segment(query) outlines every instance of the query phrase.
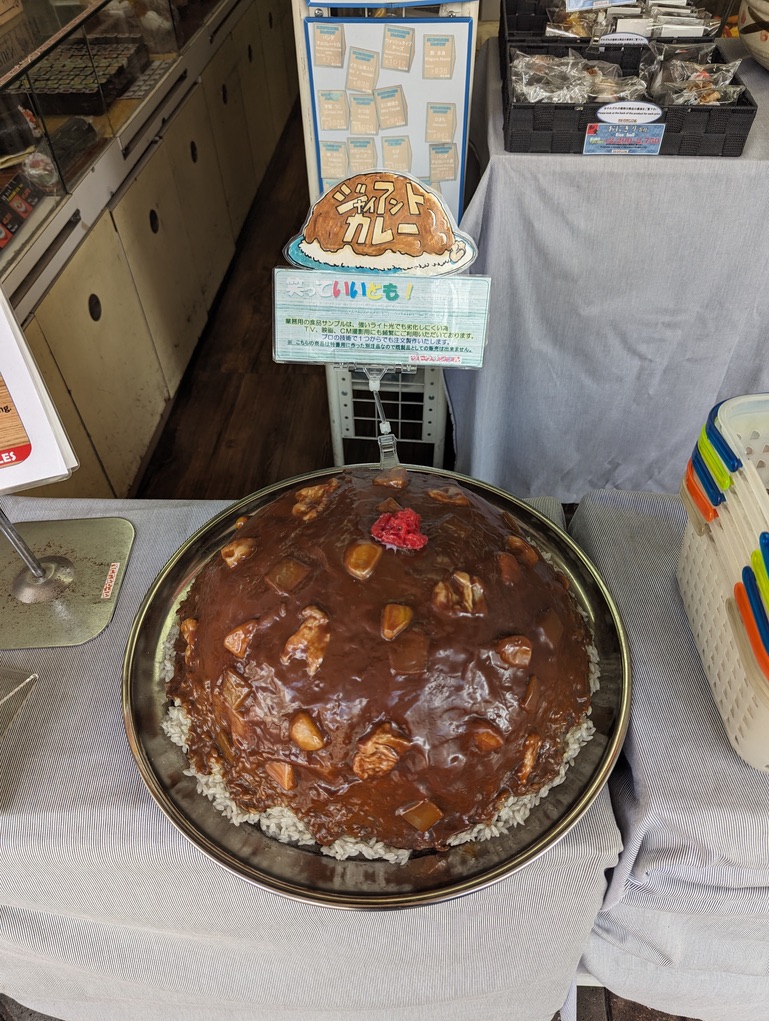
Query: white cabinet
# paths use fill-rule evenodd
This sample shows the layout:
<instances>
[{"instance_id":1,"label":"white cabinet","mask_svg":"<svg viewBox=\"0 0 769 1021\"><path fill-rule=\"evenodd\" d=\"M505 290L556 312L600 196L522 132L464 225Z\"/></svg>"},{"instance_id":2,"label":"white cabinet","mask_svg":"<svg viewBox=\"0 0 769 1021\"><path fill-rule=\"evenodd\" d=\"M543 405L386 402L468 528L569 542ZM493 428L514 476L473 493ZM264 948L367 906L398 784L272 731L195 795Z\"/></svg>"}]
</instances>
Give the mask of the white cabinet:
<instances>
[{"instance_id":1,"label":"white cabinet","mask_svg":"<svg viewBox=\"0 0 769 1021\"><path fill-rule=\"evenodd\" d=\"M170 395L175 393L205 323L207 311L196 264L193 259L186 226L165 144L161 142L152 148L136 174L115 203L111 211L165 377Z\"/></svg>"},{"instance_id":2,"label":"white cabinet","mask_svg":"<svg viewBox=\"0 0 769 1021\"><path fill-rule=\"evenodd\" d=\"M279 137L271 111L268 86L268 78L263 54L260 6L260 0L255 0L235 29L233 36L237 52L237 63L242 89L245 120L250 142L257 188L260 183Z\"/></svg>"},{"instance_id":3,"label":"white cabinet","mask_svg":"<svg viewBox=\"0 0 769 1021\"><path fill-rule=\"evenodd\" d=\"M24 325L23 331L29 348L44 379L51 398L78 460L78 467L68 479L30 490L30 495L37 496L110 498L115 495L80 415L48 345L39 323L33 316Z\"/></svg>"},{"instance_id":4,"label":"white cabinet","mask_svg":"<svg viewBox=\"0 0 769 1021\"><path fill-rule=\"evenodd\" d=\"M235 252L235 247L228 209L204 94L200 85L196 85L165 129L163 136L192 258L201 289L205 311L209 309Z\"/></svg>"},{"instance_id":5,"label":"white cabinet","mask_svg":"<svg viewBox=\"0 0 769 1021\"><path fill-rule=\"evenodd\" d=\"M116 496L127 495L162 417L170 395L134 284L126 256L108 212L101 216L35 310L35 317Z\"/></svg>"},{"instance_id":6,"label":"white cabinet","mask_svg":"<svg viewBox=\"0 0 769 1021\"><path fill-rule=\"evenodd\" d=\"M259 21L270 114L276 139L280 137L292 108L296 92L291 82L291 74L295 75L295 59L290 68L286 63L286 42L288 35L293 48L293 30L291 16L291 6L284 0L252 0Z\"/></svg>"},{"instance_id":7,"label":"white cabinet","mask_svg":"<svg viewBox=\"0 0 769 1021\"><path fill-rule=\"evenodd\" d=\"M294 32L293 13L291 4L283 3L280 8L281 16L281 29L286 75L286 100L287 104L286 113L286 119L293 108L299 94L299 78L297 62L297 52ZM301 46L306 45L303 37L300 41Z\"/></svg>"},{"instance_id":8,"label":"white cabinet","mask_svg":"<svg viewBox=\"0 0 769 1021\"><path fill-rule=\"evenodd\" d=\"M232 36L228 36L203 73L201 78L218 157L221 177L228 206L233 233L237 237L248 213L256 191L256 182L249 135L245 121L245 112L238 67L238 53Z\"/></svg>"},{"instance_id":9,"label":"white cabinet","mask_svg":"<svg viewBox=\"0 0 769 1021\"><path fill-rule=\"evenodd\" d=\"M70 256L48 260L56 267L24 309L27 337L81 463L70 479L45 488L66 496L125 496L131 491L169 402L174 395L203 329L210 309L235 251L236 241L294 103L297 87L291 4L284 0L242 0L243 14L233 22L226 38L200 37L193 78L179 78L188 94L177 98L147 136L145 153L124 168L125 154L109 151L110 187L83 210L82 223L93 224ZM209 60L207 47L217 48Z\"/></svg>"}]
</instances>

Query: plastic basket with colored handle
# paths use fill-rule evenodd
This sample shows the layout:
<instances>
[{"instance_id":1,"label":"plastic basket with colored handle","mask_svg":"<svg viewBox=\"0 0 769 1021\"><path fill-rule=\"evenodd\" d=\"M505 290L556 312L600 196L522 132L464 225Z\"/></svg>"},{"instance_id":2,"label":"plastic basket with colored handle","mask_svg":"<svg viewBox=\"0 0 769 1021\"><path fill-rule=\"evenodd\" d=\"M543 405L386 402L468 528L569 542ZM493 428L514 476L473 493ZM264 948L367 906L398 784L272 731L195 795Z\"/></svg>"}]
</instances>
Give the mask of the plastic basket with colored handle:
<instances>
[{"instance_id":1,"label":"plastic basket with colored handle","mask_svg":"<svg viewBox=\"0 0 769 1021\"><path fill-rule=\"evenodd\" d=\"M690 520L686 526L677 575L679 589L700 658L731 745L739 756L755 769L769 773L769 682L756 663L735 599L727 583L711 536L707 531L699 536Z\"/></svg>"},{"instance_id":2,"label":"plastic basket with colored handle","mask_svg":"<svg viewBox=\"0 0 769 1021\"><path fill-rule=\"evenodd\" d=\"M752 767L769 772L769 542L769 495L765 486L769 476L769 395L760 394L734 398L713 408L695 446L680 489L688 517L677 574L679 588L700 657L733 749Z\"/></svg>"}]
</instances>

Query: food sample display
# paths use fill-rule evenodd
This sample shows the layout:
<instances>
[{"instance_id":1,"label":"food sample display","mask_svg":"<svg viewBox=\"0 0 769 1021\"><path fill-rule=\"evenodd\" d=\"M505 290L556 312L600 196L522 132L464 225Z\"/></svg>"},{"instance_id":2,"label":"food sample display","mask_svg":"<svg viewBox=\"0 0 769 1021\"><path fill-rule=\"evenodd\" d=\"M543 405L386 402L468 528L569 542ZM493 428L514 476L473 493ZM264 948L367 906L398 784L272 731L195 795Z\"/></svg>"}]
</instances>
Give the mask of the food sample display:
<instances>
[{"instance_id":1,"label":"food sample display","mask_svg":"<svg viewBox=\"0 0 769 1021\"><path fill-rule=\"evenodd\" d=\"M593 730L589 715L597 671L589 626L564 576L552 566L517 518L446 477L416 470L357 467L315 484L289 489L245 519L197 575L181 605L168 673L166 733L184 748L200 788L233 822L257 822L270 837L315 846L339 859L357 854L402 862L409 854L492 837L521 822L564 772Z\"/></svg>"},{"instance_id":2,"label":"food sample display","mask_svg":"<svg viewBox=\"0 0 769 1021\"><path fill-rule=\"evenodd\" d=\"M514 102L539 103L579 103L650 99L664 107L678 105L727 105L735 103L745 91L745 86L734 78L742 60L722 61L714 43L677 45L653 42L645 49L636 48L640 55L636 74L623 74L620 63L602 59L600 49L589 53L571 50L565 55L550 53L528 53L514 49L510 52L509 79Z\"/></svg>"},{"instance_id":3,"label":"food sample display","mask_svg":"<svg viewBox=\"0 0 769 1021\"><path fill-rule=\"evenodd\" d=\"M150 63L149 52L141 36L118 36L96 35L87 40L72 40L62 45L54 54L40 62L29 74L38 109L45 114L98 114L133 83L136 78ZM25 85L19 82L18 89L23 90Z\"/></svg>"}]
</instances>

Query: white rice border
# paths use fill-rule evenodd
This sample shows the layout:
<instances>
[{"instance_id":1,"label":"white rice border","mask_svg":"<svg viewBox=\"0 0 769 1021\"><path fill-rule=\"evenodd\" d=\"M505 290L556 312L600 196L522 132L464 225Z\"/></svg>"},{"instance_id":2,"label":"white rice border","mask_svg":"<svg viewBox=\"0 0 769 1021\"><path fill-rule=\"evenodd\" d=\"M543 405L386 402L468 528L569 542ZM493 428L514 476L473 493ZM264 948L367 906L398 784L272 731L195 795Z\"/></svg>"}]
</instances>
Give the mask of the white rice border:
<instances>
[{"instance_id":1,"label":"white rice border","mask_svg":"<svg viewBox=\"0 0 769 1021\"><path fill-rule=\"evenodd\" d=\"M358 855L367 859L382 859L397 864L404 864L412 853L407 849L395 848L373 838L366 841L350 836L340 837L329 845L317 845L309 827L285 806L273 806L262 812L243 812L231 798L219 764L214 762L210 774L201 774L190 768L184 770L185 774L195 779L198 792L208 798L216 809L235 825L248 823L259 826L266 835L284 843L316 847L323 854L342 860ZM511 796L504 802L491 822L478 824L450 838L449 845L455 846L468 842L481 842L501 835L524 822L531 812L550 791L564 781L568 769L580 750L594 735L595 727L588 715L565 736L563 761L556 777L535 793L519 797ZM190 718L182 705L170 704L161 725L167 736L187 755ZM590 679L591 692L598 689L598 652L590 645L591 672Z\"/></svg>"},{"instance_id":2,"label":"white rice border","mask_svg":"<svg viewBox=\"0 0 769 1021\"><path fill-rule=\"evenodd\" d=\"M299 243L299 248L305 256L321 266L331 266L352 269L376 269L384 271L399 270L412 272L450 268L452 272L459 271L472 261L475 253L464 236L455 231L456 242L462 242L464 247L459 258L452 258L451 251L438 254L424 253L418 256L410 256L389 250L375 256L358 255L350 244L346 244L336 251L325 251L317 241L309 242L302 239Z\"/></svg>"}]
</instances>

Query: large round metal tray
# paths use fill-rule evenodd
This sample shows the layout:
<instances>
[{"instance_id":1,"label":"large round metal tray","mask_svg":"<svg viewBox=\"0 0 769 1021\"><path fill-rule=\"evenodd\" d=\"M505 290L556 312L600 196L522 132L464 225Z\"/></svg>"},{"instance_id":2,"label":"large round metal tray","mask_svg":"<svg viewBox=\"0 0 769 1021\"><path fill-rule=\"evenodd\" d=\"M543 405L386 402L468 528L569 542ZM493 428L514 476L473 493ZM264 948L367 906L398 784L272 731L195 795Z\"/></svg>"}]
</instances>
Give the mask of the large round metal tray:
<instances>
[{"instance_id":1,"label":"large round metal tray","mask_svg":"<svg viewBox=\"0 0 769 1021\"><path fill-rule=\"evenodd\" d=\"M600 662L600 690L594 695L592 717L597 732L568 770L565 781L540 802L524 823L502 836L480 843L468 843L444 852L413 855L406 864L397 865L381 861L338 860L308 849L276 842L251 825L234 826L197 792L195 780L184 773L187 763L180 749L169 740L160 726L167 706L163 667L165 643L176 618L177 608L192 580L232 533L237 517L251 513L289 487L328 478L344 469L320 471L274 485L240 501L212 519L177 551L152 585L135 619L124 662L123 703L127 736L141 774L153 797L174 825L199 849L234 873L266 889L289 897L340 908L396 908L430 904L463 895L495 882L524 867L560 840L585 812L605 784L616 761L627 729L630 693L629 655L623 628L614 602L594 567L569 536L528 505L495 488L458 474L419 467L411 470L451 477L491 502L514 513L535 542L570 579L572 592L590 617Z\"/></svg>"}]
</instances>

